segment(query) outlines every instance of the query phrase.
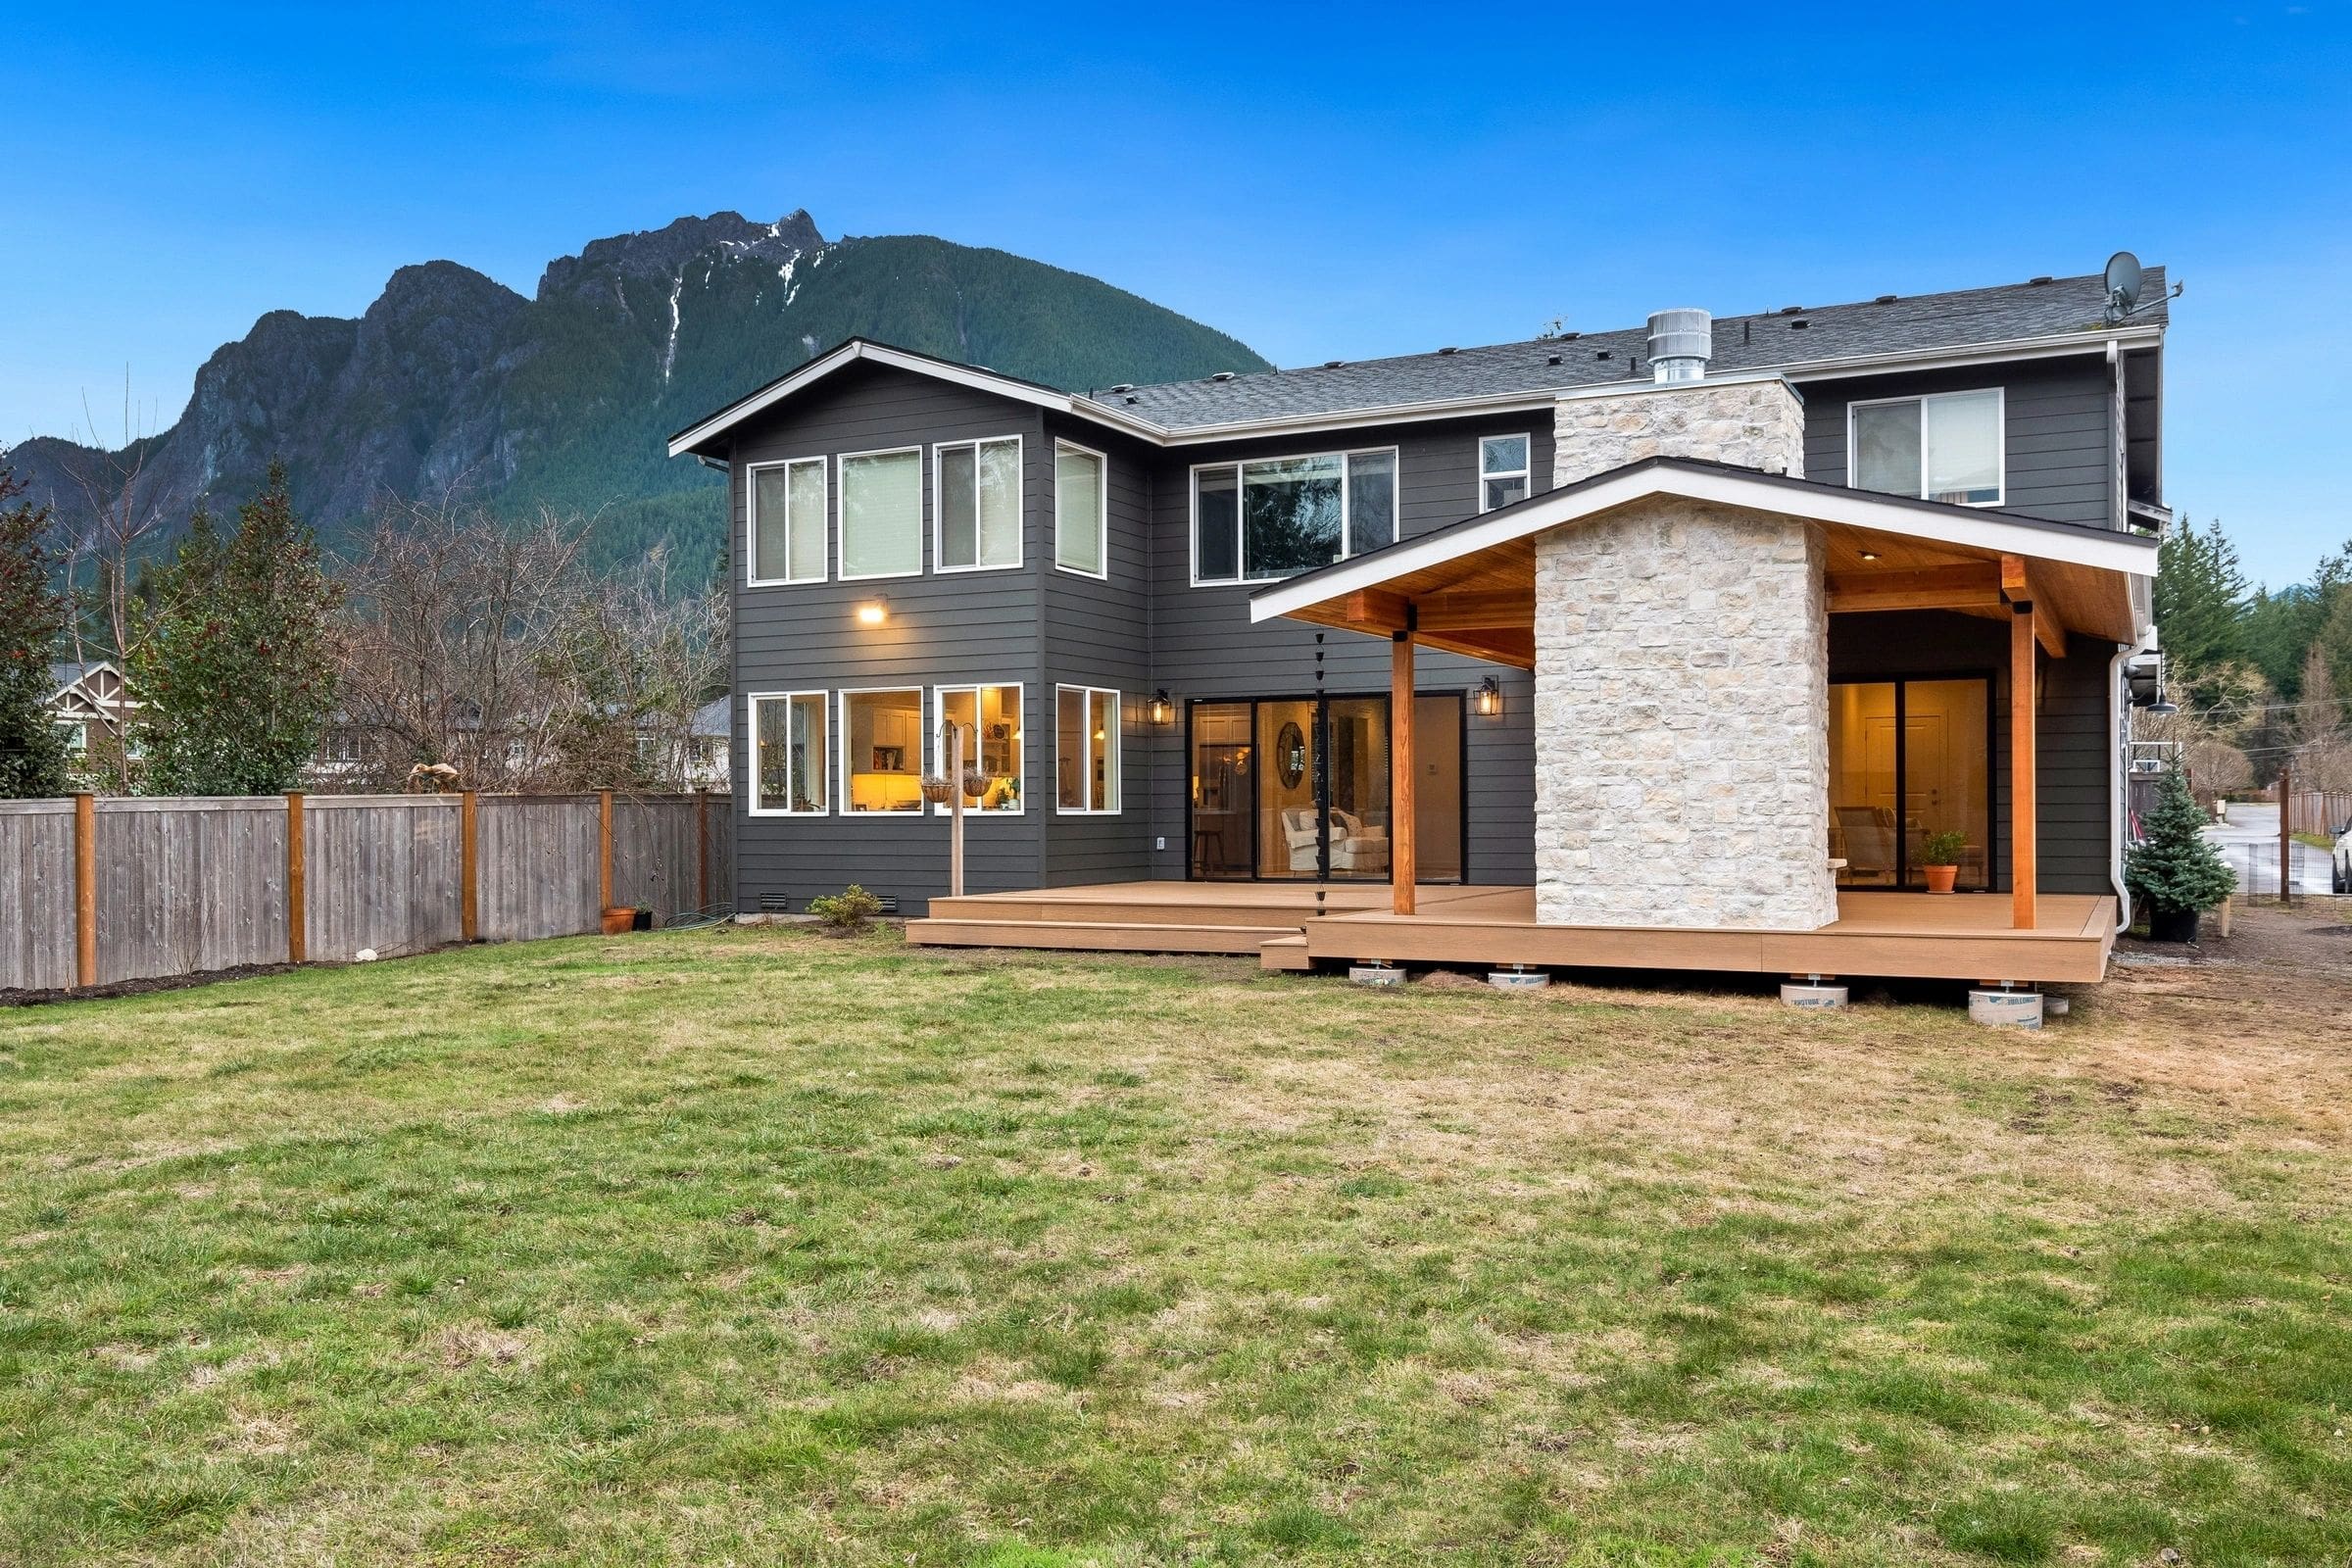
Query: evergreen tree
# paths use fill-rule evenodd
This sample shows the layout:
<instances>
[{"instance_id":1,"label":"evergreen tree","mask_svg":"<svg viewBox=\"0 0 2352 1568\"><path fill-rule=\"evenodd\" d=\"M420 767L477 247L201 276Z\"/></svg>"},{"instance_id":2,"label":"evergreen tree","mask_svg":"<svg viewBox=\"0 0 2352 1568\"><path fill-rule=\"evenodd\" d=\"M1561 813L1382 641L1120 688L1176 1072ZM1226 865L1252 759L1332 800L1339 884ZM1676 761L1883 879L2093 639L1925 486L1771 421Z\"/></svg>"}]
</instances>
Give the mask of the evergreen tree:
<instances>
[{"instance_id":1,"label":"evergreen tree","mask_svg":"<svg viewBox=\"0 0 2352 1568\"><path fill-rule=\"evenodd\" d=\"M2159 571L2154 591L2154 609L2174 685L2193 699L2207 698L2207 690L2228 666L2245 662L2249 652L2246 631L2249 590L2233 546L2228 541L2217 518L2200 533L2184 521L2167 533L2159 550Z\"/></svg>"},{"instance_id":2,"label":"evergreen tree","mask_svg":"<svg viewBox=\"0 0 2352 1568\"><path fill-rule=\"evenodd\" d=\"M269 794L294 788L316 753L335 697L332 617L340 591L324 573L314 534L292 512L283 465L272 463L264 492L240 508L238 528L224 539L201 511L172 561L155 574L151 604L129 673L147 763L146 789L155 794L230 795Z\"/></svg>"},{"instance_id":3,"label":"evergreen tree","mask_svg":"<svg viewBox=\"0 0 2352 1568\"><path fill-rule=\"evenodd\" d=\"M2126 885L2135 904L2158 913L2201 912L2222 903L2235 887L2235 878L2203 831L2209 819L2193 798L2185 773L2176 770L2161 780L2155 805L2143 824L2144 836L2127 857Z\"/></svg>"},{"instance_id":4,"label":"evergreen tree","mask_svg":"<svg viewBox=\"0 0 2352 1568\"><path fill-rule=\"evenodd\" d=\"M0 464L0 799L30 799L64 795L69 785L69 756L65 735L46 708L53 686L51 664L67 622L67 605L53 582L54 558L43 543L50 521L50 508L21 501L11 508L6 504L24 488L4 464Z\"/></svg>"}]
</instances>

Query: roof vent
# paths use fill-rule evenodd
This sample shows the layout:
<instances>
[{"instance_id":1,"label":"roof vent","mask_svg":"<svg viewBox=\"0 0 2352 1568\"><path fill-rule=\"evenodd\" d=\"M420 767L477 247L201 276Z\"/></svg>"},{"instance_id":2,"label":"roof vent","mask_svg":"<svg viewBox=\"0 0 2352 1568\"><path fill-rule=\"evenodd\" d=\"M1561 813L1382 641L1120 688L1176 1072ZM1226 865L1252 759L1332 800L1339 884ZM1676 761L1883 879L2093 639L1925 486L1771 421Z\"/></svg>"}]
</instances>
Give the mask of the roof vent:
<instances>
[{"instance_id":1,"label":"roof vent","mask_svg":"<svg viewBox=\"0 0 2352 1568\"><path fill-rule=\"evenodd\" d=\"M1133 383L1120 383L1112 385L1109 389L1113 394L1123 394L1133 390Z\"/></svg>"},{"instance_id":2,"label":"roof vent","mask_svg":"<svg viewBox=\"0 0 2352 1568\"><path fill-rule=\"evenodd\" d=\"M1458 353L1458 348L1453 346L1448 346L1440 349L1436 352L1442 356L1450 356Z\"/></svg>"},{"instance_id":3,"label":"roof vent","mask_svg":"<svg viewBox=\"0 0 2352 1568\"><path fill-rule=\"evenodd\" d=\"M1346 362L1342 360L1335 359L1330 361L1324 362L1324 368L1341 368Z\"/></svg>"},{"instance_id":4,"label":"roof vent","mask_svg":"<svg viewBox=\"0 0 2352 1568\"><path fill-rule=\"evenodd\" d=\"M1800 305L1791 305L1780 308L1778 315L1790 316L1801 314L1804 308Z\"/></svg>"},{"instance_id":5,"label":"roof vent","mask_svg":"<svg viewBox=\"0 0 2352 1568\"><path fill-rule=\"evenodd\" d=\"M1563 363L1563 356L1555 354L1547 357L1546 365L1550 367L1560 367Z\"/></svg>"},{"instance_id":6,"label":"roof vent","mask_svg":"<svg viewBox=\"0 0 2352 1568\"><path fill-rule=\"evenodd\" d=\"M1898 298L1897 294L1888 293L1877 296L1875 302L1880 304L1894 303Z\"/></svg>"},{"instance_id":7,"label":"roof vent","mask_svg":"<svg viewBox=\"0 0 2352 1568\"><path fill-rule=\"evenodd\" d=\"M1235 378L1235 372L1229 371L1220 371L1213 374L1209 379L1219 383L1228 382Z\"/></svg>"},{"instance_id":8,"label":"roof vent","mask_svg":"<svg viewBox=\"0 0 2352 1568\"><path fill-rule=\"evenodd\" d=\"M1611 351L1606 349L1602 349L1595 352L1595 359L1599 361L1606 361L1612 358Z\"/></svg>"},{"instance_id":9,"label":"roof vent","mask_svg":"<svg viewBox=\"0 0 2352 1568\"><path fill-rule=\"evenodd\" d=\"M2048 274L2034 276L2029 279L2029 283L2035 286L2048 284L2054 281L2053 276Z\"/></svg>"},{"instance_id":10,"label":"roof vent","mask_svg":"<svg viewBox=\"0 0 2352 1568\"><path fill-rule=\"evenodd\" d=\"M1583 335L1580 329L1563 332L1560 336L1562 341L1575 341Z\"/></svg>"},{"instance_id":11,"label":"roof vent","mask_svg":"<svg viewBox=\"0 0 2352 1568\"><path fill-rule=\"evenodd\" d=\"M1791 329L1805 329L1809 327L1809 319L1802 318L1798 318L1789 322Z\"/></svg>"},{"instance_id":12,"label":"roof vent","mask_svg":"<svg viewBox=\"0 0 2352 1568\"><path fill-rule=\"evenodd\" d=\"M1655 383L1701 380L1712 354L1712 322L1710 313L1700 308L1676 308L1650 314L1647 323L1647 346Z\"/></svg>"}]
</instances>

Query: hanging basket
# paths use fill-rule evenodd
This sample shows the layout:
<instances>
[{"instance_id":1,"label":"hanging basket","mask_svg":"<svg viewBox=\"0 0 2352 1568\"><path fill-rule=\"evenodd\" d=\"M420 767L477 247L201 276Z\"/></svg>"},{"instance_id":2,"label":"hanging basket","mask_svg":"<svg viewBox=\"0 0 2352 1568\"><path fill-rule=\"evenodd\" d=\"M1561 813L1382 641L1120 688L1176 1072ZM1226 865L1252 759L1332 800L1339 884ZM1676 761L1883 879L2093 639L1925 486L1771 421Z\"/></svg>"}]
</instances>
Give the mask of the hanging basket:
<instances>
[{"instance_id":1,"label":"hanging basket","mask_svg":"<svg viewBox=\"0 0 2352 1568\"><path fill-rule=\"evenodd\" d=\"M954 789L954 781L947 776L925 774L920 781L921 793L925 801L932 804L946 804L951 800Z\"/></svg>"},{"instance_id":2,"label":"hanging basket","mask_svg":"<svg viewBox=\"0 0 2352 1568\"><path fill-rule=\"evenodd\" d=\"M977 799L985 796L993 786L994 780L990 775L975 771L967 771L962 778L963 791L967 797Z\"/></svg>"}]
</instances>

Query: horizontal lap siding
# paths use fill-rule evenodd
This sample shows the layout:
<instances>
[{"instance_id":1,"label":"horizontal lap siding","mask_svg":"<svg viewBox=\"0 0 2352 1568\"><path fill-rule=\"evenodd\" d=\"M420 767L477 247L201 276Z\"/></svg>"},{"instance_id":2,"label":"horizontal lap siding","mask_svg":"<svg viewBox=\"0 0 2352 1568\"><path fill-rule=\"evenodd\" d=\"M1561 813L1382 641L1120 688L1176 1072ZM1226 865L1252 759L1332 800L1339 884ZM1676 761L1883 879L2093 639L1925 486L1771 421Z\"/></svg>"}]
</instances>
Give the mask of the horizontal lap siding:
<instances>
[{"instance_id":1,"label":"horizontal lap siding","mask_svg":"<svg viewBox=\"0 0 2352 1568\"><path fill-rule=\"evenodd\" d=\"M71 800L0 804L0 990L59 988L74 984L77 928L74 895L74 807Z\"/></svg>"},{"instance_id":2,"label":"horizontal lap siding","mask_svg":"<svg viewBox=\"0 0 2352 1568\"><path fill-rule=\"evenodd\" d=\"M1168 688L1180 713L1187 699L1311 695L1317 688L1317 628L1287 621L1250 624L1247 601L1256 585L1191 586L1191 466L1214 462L1393 445L1398 449L1398 536L1417 536L1476 514L1478 496L1478 441L1486 435L1528 433L1537 491L1548 489L1553 460L1552 416L1543 413L1379 428L1342 437L1242 442L1160 454L1156 472L1153 622L1154 684ZM1523 885L1533 881L1534 763L1531 675L1505 666L1424 649L1417 651L1416 687L1423 695L1466 694L1493 675L1503 693L1503 713L1492 719L1469 715L1465 729L1464 808L1468 829L1468 881ZM1152 739L1152 833L1166 836L1172 852L1153 858L1155 875L1182 877L1189 784L1180 720ZM1333 695L1384 695L1389 691L1391 650L1384 639L1335 630L1324 633L1322 689Z\"/></svg>"},{"instance_id":3,"label":"horizontal lap siding","mask_svg":"<svg viewBox=\"0 0 2352 1568\"><path fill-rule=\"evenodd\" d=\"M750 912L778 898L800 911L808 899L858 883L916 913L948 885L949 822L944 816L841 812L841 689L910 687L923 690L923 769L939 719L934 691L940 685L1021 683L1024 812L967 816L966 886L973 892L1035 887L1041 872L1039 801L1052 799L1051 730L1039 726L1052 695L1040 685L1041 578L1051 567L1052 447L1037 410L1026 405L886 368L861 366L829 378L821 392L747 424L735 440L732 513L736 663L729 906ZM941 573L934 571L935 443L1016 435L1024 442L1023 562L1018 569ZM845 582L838 579L839 455L909 445L922 448L923 575ZM749 543L744 465L820 455L828 460L828 563L833 575L826 583L746 587L741 579ZM820 816L751 816L751 694L816 689L828 693L830 814ZM888 600L888 621L879 628L856 624L856 606L878 597Z\"/></svg>"},{"instance_id":4,"label":"horizontal lap siding","mask_svg":"<svg viewBox=\"0 0 2352 1568\"><path fill-rule=\"evenodd\" d=\"M2041 892L2102 894L2111 893L2111 780L2116 755L2107 712L2106 683L2111 647L2091 639L2072 638L2066 658L2042 661L2042 700L2036 715L2036 802ZM2002 620L1942 612L1838 614L1831 618L1832 679L1852 680L1993 675L1990 778L1994 811L1993 869L1997 888L2009 888L2012 793L2009 787L2009 626Z\"/></svg>"},{"instance_id":5,"label":"horizontal lap siding","mask_svg":"<svg viewBox=\"0 0 2352 1568\"><path fill-rule=\"evenodd\" d=\"M1847 482L1848 407L1852 402L1999 386L2004 394L2006 487L2002 509L2062 521L2104 523L2111 521L2112 449L2112 384L2107 367L2094 355L1987 368L1808 382L1799 385L1805 404L1805 476L1830 483Z\"/></svg>"}]
</instances>

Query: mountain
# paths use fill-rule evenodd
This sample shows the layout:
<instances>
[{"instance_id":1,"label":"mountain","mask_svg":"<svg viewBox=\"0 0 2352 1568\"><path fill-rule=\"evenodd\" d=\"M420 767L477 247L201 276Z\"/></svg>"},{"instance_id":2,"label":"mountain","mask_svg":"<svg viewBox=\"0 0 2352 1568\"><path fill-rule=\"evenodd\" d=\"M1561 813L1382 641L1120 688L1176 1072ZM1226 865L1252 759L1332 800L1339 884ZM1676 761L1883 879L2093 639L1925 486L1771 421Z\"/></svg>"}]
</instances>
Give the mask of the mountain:
<instances>
[{"instance_id":1,"label":"mountain","mask_svg":"<svg viewBox=\"0 0 2352 1568\"><path fill-rule=\"evenodd\" d=\"M447 260L401 268L359 319L272 312L206 361L178 423L141 442L136 501L176 525L201 503L225 514L254 491L272 457L287 462L296 507L333 546L380 501L465 494L516 513L543 502L595 515L594 554L602 564L625 564L665 539L690 574L714 566L724 535L720 475L663 454L667 434L848 336L860 335L1072 390L1269 368L1241 342L1096 279L1019 257L922 235L825 239L805 211L763 224L724 212L602 240L548 265L531 298ZM36 499L52 499L69 518L87 505L75 476L106 472L101 452L42 437L11 449L10 460Z\"/></svg>"}]
</instances>

